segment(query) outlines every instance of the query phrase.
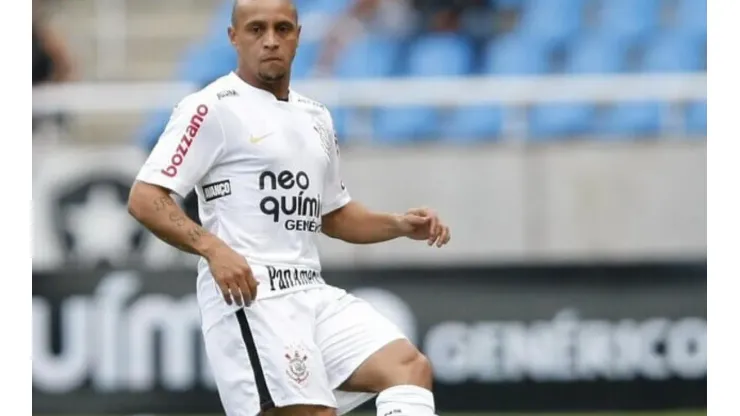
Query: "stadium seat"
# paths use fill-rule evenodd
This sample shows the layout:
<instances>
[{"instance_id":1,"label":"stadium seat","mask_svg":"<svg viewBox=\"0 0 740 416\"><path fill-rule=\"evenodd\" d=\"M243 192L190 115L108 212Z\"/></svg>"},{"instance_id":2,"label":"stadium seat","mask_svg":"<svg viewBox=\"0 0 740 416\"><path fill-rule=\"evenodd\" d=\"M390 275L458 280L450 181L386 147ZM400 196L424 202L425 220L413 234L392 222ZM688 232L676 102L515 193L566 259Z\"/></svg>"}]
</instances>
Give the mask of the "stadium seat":
<instances>
[{"instance_id":1,"label":"stadium seat","mask_svg":"<svg viewBox=\"0 0 740 416\"><path fill-rule=\"evenodd\" d=\"M320 42L316 41L310 42L302 42L297 50L293 63L291 74L291 79L304 79L310 77L311 75L317 60L320 46Z\"/></svg>"},{"instance_id":2,"label":"stadium seat","mask_svg":"<svg viewBox=\"0 0 740 416\"><path fill-rule=\"evenodd\" d=\"M692 38L679 31L668 31L661 33L645 46L644 54L640 69L645 72L661 73L670 72L683 72L700 71L702 66L701 50ZM606 112L600 124L601 129L608 135L619 137L645 136L658 134L661 130L662 112L666 107L663 103L655 102L641 102L639 103L621 103L611 106Z\"/></svg>"},{"instance_id":3,"label":"stadium seat","mask_svg":"<svg viewBox=\"0 0 740 416\"><path fill-rule=\"evenodd\" d=\"M296 5L300 11L325 13L331 15L338 15L348 9L352 2L351 0L315 0L307 1L305 0L300 2L300 4Z\"/></svg>"},{"instance_id":4,"label":"stadium seat","mask_svg":"<svg viewBox=\"0 0 740 416\"><path fill-rule=\"evenodd\" d=\"M539 44L528 45L525 38L515 35L508 35L500 39L489 42L484 51L482 72L487 74L506 75L514 75L537 74L545 72L547 68L546 53L537 50ZM448 117L442 124L442 136L447 139L455 141L465 141L491 139L500 136L503 127L504 111L500 106L486 105L461 107L452 110Z\"/></svg>"},{"instance_id":5,"label":"stadium seat","mask_svg":"<svg viewBox=\"0 0 740 416\"><path fill-rule=\"evenodd\" d=\"M594 120L596 116L596 110L594 106L588 103L570 104L544 104L538 105L532 108L529 113L529 135L531 139L537 141L561 138L570 138L582 136L591 132L594 124Z\"/></svg>"},{"instance_id":6,"label":"stadium seat","mask_svg":"<svg viewBox=\"0 0 740 416\"><path fill-rule=\"evenodd\" d=\"M547 72L549 65L548 49L541 44L536 42L531 42L525 37L514 34L510 34L496 40L490 41L484 50L483 63L483 72L488 74L503 75L530 75L541 74Z\"/></svg>"},{"instance_id":7,"label":"stadium seat","mask_svg":"<svg viewBox=\"0 0 740 416\"><path fill-rule=\"evenodd\" d=\"M691 103L687 106L686 115L686 129L689 134L705 136L707 133L707 101Z\"/></svg>"},{"instance_id":8,"label":"stadium seat","mask_svg":"<svg viewBox=\"0 0 740 416\"><path fill-rule=\"evenodd\" d=\"M627 48L624 42L610 37L602 32L586 34L570 46L564 71L576 74L612 74L624 71L626 67Z\"/></svg>"},{"instance_id":9,"label":"stadium seat","mask_svg":"<svg viewBox=\"0 0 740 416\"><path fill-rule=\"evenodd\" d=\"M489 140L500 137L503 126L505 112L500 106L486 106L482 105L476 106L456 108L449 114L449 118L445 119L441 126L442 130L442 137L446 140L456 142L463 142Z\"/></svg>"},{"instance_id":10,"label":"stadium seat","mask_svg":"<svg viewBox=\"0 0 740 416\"><path fill-rule=\"evenodd\" d=\"M427 76L456 76L468 74L471 70L474 57L474 52L471 44L466 38L453 34L433 34L421 37L412 44L408 52L407 71L409 75L422 77Z\"/></svg>"},{"instance_id":11,"label":"stadium seat","mask_svg":"<svg viewBox=\"0 0 740 416\"><path fill-rule=\"evenodd\" d=\"M493 8L512 9L520 9L525 5L526 0L488 0L488 4Z\"/></svg>"},{"instance_id":12,"label":"stadium seat","mask_svg":"<svg viewBox=\"0 0 740 416\"><path fill-rule=\"evenodd\" d=\"M376 142L383 143L398 143L423 140L429 140L436 139L439 131L439 112L437 109L415 106L408 106L406 107L386 108L378 109L376 113L376 120L374 124L374 138Z\"/></svg>"},{"instance_id":13,"label":"stadium seat","mask_svg":"<svg viewBox=\"0 0 740 416\"><path fill-rule=\"evenodd\" d=\"M703 58L701 46L696 40L679 31L666 31L655 37L651 42L646 45L641 68L643 71L655 73L666 72L696 72L702 70L703 62Z\"/></svg>"},{"instance_id":14,"label":"stadium seat","mask_svg":"<svg viewBox=\"0 0 740 416\"><path fill-rule=\"evenodd\" d=\"M597 110L594 104L588 103L554 103L538 105L531 109L530 116L531 125L530 130L532 138L536 140L568 136L577 136L592 133L596 123ZM611 38L594 34L593 36L583 37L572 45L566 58L565 72L576 74L617 73L623 70L626 51L622 43Z\"/></svg>"},{"instance_id":15,"label":"stadium seat","mask_svg":"<svg viewBox=\"0 0 740 416\"><path fill-rule=\"evenodd\" d=\"M393 72L399 48L399 44L397 40L380 36L366 36L359 40L350 44L345 47L337 60L337 65L335 69L335 75L341 78L368 78L389 76Z\"/></svg>"},{"instance_id":16,"label":"stadium seat","mask_svg":"<svg viewBox=\"0 0 740 416\"><path fill-rule=\"evenodd\" d=\"M415 77L460 76L471 72L473 58L473 50L466 38L452 34L436 34L422 37L415 41L409 48L407 62L407 74ZM439 124L438 109L426 107L403 107L401 108L382 108L377 111L374 129L377 141L394 141L434 139L439 131Z\"/></svg>"},{"instance_id":17,"label":"stadium seat","mask_svg":"<svg viewBox=\"0 0 740 416\"><path fill-rule=\"evenodd\" d=\"M201 87L209 83L232 70L236 69L237 60L236 53L233 47L229 42L226 36L207 38L203 43L194 45L190 47L176 69L176 76L178 80L191 82Z\"/></svg>"},{"instance_id":18,"label":"stadium seat","mask_svg":"<svg viewBox=\"0 0 740 416\"><path fill-rule=\"evenodd\" d=\"M549 48L556 48L573 39L581 29L583 21L584 0L527 0L520 23L516 31L524 36Z\"/></svg>"},{"instance_id":19,"label":"stadium seat","mask_svg":"<svg viewBox=\"0 0 740 416\"><path fill-rule=\"evenodd\" d=\"M600 28L618 39L626 42L630 45L645 42L659 27L661 3L660 0L602 0L602 7L599 14L599 19Z\"/></svg>"},{"instance_id":20,"label":"stadium seat","mask_svg":"<svg viewBox=\"0 0 740 416\"><path fill-rule=\"evenodd\" d=\"M679 0L676 7L675 22L676 27L689 35L706 41L707 33L707 5L706 0Z\"/></svg>"},{"instance_id":21,"label":"stadium seat","mask_svg":"<svg viewBox=\"0 0 740 416\"><path fill-rule=\"evenodd\" d=\"M628 138L648 136L658 134L661 129L662 110L666 107L659 103L653 102L647 102L631 103L627 102L614 104L608 108L601 119L598 126L600 131L607 137L622 138Z\"/></svg>"}]
</instances>

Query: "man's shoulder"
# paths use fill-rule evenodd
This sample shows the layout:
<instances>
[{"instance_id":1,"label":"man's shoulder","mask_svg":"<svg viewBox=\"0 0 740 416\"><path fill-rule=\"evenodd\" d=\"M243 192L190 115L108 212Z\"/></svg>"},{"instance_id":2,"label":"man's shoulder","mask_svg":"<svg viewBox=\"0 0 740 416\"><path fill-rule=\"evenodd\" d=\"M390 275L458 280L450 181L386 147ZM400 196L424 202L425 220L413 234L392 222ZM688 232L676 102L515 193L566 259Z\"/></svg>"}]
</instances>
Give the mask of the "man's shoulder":
<instances>
[{"instance_id":1,"label":"man's shoulder","mask_svg":"<svg viewBox=\"0 0 740 416\"><path fill-rule=\"evenodd\" d=\"M318 101L314 99L308 97L293 90L292 89L290 93L294 95L294 102L298 105L304 107L308 111L320 114L325 116L330 117L330 111L325 105Z\"/></svg>"},{"instance_id":2,"label":"man's shoulder","mask_svg":"<svg viewBox=\"0 0 740 416\"><path fill-rule=\"evenodd\" d=\"M205 106L210 110L215 108L227 106L229 99L240 95L236 89L230 83L226 75L197 90L182 98L175 108L181 108L187 111L191 109L196 109L200 106Z\"/></svg>"}]
</instances>

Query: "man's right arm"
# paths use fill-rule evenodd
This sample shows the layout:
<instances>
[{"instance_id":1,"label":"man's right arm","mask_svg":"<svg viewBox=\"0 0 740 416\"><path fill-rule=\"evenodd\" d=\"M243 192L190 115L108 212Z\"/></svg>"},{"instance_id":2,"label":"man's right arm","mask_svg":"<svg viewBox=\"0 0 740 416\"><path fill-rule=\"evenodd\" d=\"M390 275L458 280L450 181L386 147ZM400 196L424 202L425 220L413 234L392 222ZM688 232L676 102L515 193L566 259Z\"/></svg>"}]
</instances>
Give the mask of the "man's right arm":
<instances>
[{"instance_id":1,"label":"man's right arm","mask_svg":"<svg viewBox=\"0 0 740 416\"><path fill-rule=\"evenodd\" d=\"M157 185L136 181L131 190L128 203L129 213L156 236L167 243L181 250L207 258L218 246L224 244L220 239L192 221L176 203L170 195L170 190Z\"/></svg>"},{"instance_id":2,"label":"man's right arm","mask_svg":"<svg viewBox=\"0 0 740 416\"><path fill-rule=\"evenodd\" d=\"M224 151L225 141L224 131L212 101L200 95L191 95L183 100L173 111L172 115L161 136L142 167L130 192L128 208L131 215L162 240L184 251L206 257L209 248L222 242L192 221L174 201L170 195L172 193L185 197L218 162Z\"/></svg>"},{"instance_id":3,"label":"man's right arm","mask_svg":"<svg viewBox=\"0 0 740 416\"><path fill-rule=\"evenodd\" d=\"M191 220L187 216L171 197L171 192L185 197L219 162L225 151L225 132L212 101L198 95L188 97L176 108L164 131L138 175L129 195L128 209L132 216L159 238L171 245L184 251L202 256L207 260L213 276L220 288L226 302L231 305L233 299L239 305L248 304L257 294L257 284L245 259L216 236L208 232Z\"/></svg>"}]
</instances>

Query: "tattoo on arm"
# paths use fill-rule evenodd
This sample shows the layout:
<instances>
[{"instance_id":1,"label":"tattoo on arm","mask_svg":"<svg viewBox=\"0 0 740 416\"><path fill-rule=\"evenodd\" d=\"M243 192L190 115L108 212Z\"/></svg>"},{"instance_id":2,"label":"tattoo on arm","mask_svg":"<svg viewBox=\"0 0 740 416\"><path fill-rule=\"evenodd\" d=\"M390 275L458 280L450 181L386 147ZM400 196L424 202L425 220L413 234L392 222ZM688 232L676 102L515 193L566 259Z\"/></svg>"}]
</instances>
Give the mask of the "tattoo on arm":
<instances>
[{"instance_id":1,"label":"tattoo on arm","mask_svg":"<svg viewBox=\"0 0 740 416\"><path fill-rule=\"evenodd\" d=\"M203 228L199 227L196 227L188 231L188 235L193 243L197 242L206 232Z\"/></svg>"},{"instance_id":2,"label":"tattoo on arm","mask_svg":"<svg viewBox=\"0 0 740 416\"><path fill-rule=\"evenodd\" d=\"M169 219L179 227L182 227L186 224L187 220L185 216L176 212L173 212L169 214Z\"/></svg>"},{"instance_id":3,"label":"tattoo on arm","mask_svg":"<svg viewBox=\"0 0 740 416\"><path fill-rule=\"evenodd\" d=\"M156 199L153 201L155 208L156 211L158 212L174 205L175 204L172 198L168 196L164 196Z\"/></svg>"}]
</instances>

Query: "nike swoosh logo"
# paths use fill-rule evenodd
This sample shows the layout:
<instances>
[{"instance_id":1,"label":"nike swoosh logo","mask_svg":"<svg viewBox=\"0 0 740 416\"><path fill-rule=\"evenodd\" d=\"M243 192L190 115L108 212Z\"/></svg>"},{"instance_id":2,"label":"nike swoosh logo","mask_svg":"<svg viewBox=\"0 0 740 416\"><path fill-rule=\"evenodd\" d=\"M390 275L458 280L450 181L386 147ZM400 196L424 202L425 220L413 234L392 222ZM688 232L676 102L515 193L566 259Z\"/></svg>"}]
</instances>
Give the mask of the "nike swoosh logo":
<instances>
[{"instance_id":1,"label":"nike swoosh logo","mask_svg":"<svg viewBox=\"0 0 740 416\"><path fill-rule=\"evenodd\" d=\"M250 142L254 144L255 144L260 142L266 138L272 135L274 133L270 133L260 136L251 136L250 138Z\"/></svg>"}]
</instances>

